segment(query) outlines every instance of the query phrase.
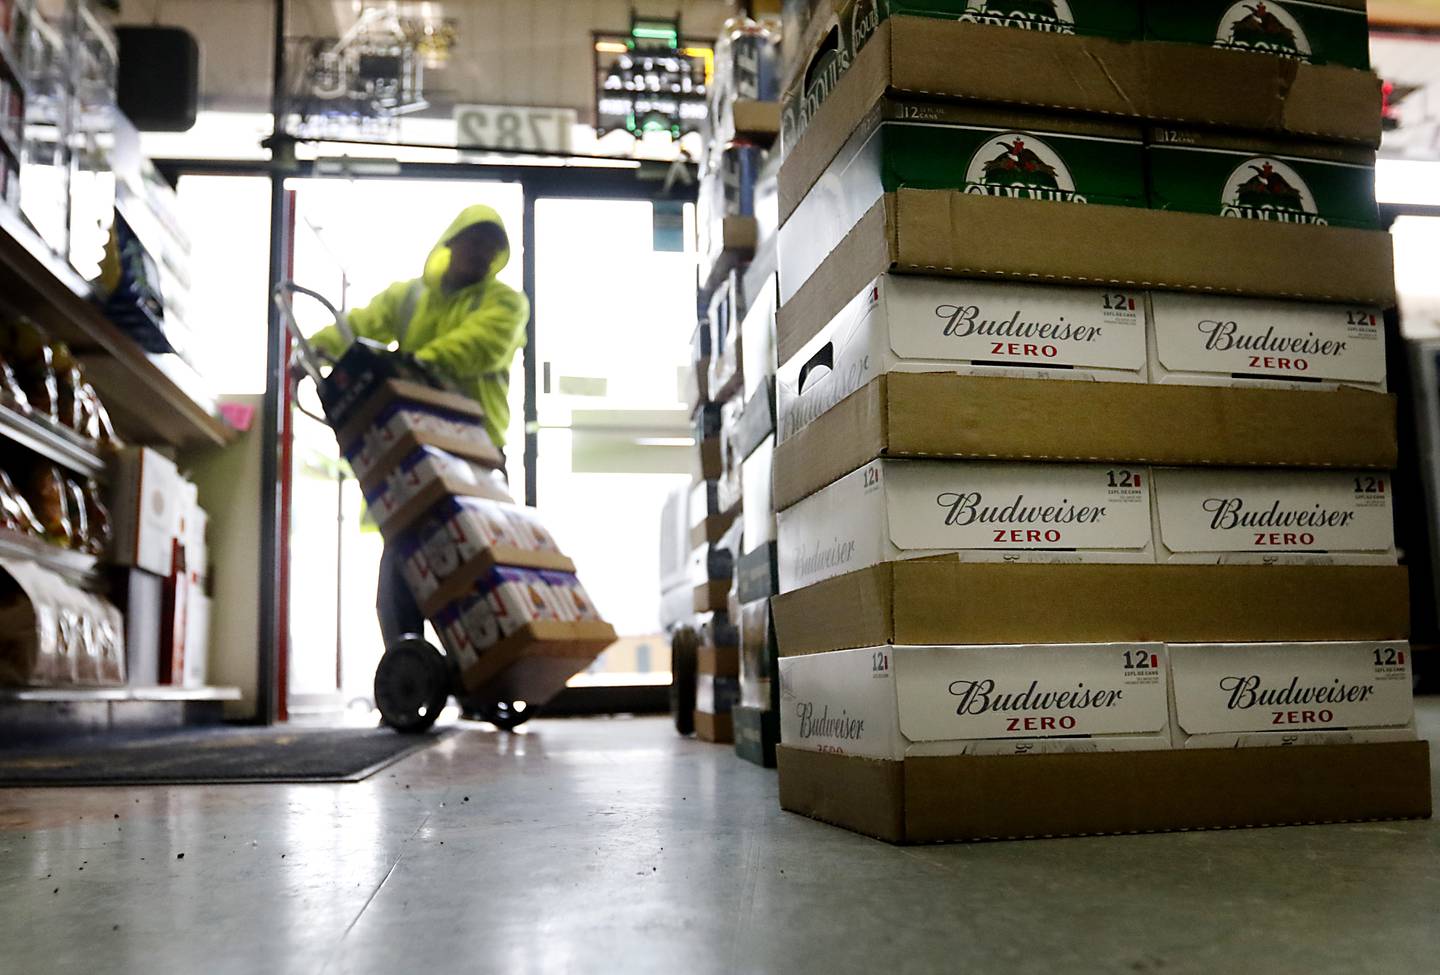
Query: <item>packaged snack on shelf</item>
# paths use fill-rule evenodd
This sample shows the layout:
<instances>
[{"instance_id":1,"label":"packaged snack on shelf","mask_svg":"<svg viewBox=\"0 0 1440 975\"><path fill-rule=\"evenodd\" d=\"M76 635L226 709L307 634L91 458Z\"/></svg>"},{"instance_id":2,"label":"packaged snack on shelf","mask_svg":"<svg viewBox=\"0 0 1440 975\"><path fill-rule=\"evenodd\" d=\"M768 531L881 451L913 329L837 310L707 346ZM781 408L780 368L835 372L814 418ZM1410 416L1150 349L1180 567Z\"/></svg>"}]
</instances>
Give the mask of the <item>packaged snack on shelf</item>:
<instances>
[{"instance_id":1,"label":"packaged snack on shelf","mask_svg":"<svg viewBox=\"0 0 1440 975\"><path fill-rule=\"evenodd\" d=\"M89 551L91 547L91 532L84 489L78 482L66 478L65 487L70 533L67 546L77 551Z\"/></svg>"},{"instance_id":2,"label":"packaged snack on shelf","mask_svg":"<svg viewBox=\"0 0 1440 975\"><path fill-rule=\"evenodd\" d=\"M44 332L28 320L21 319L12 323L8 331L5 353L14 370L32 410L53 420L59 420L59 392L48 338Z\"/></svg>"},{"instance_id":3,"label":"packaged snack on shelf","mask_svg":"<svg viewBox=\"0 0 1440 975\"><path fill-rule=\"evenodd\" d=\"M101 555L109 548L113 533L109 512L103 501L99 484L93 478L86 481L83 491L84 508L88 527L88 538L86 550L92 554Z\"/></svg>"},{"instance_id":4,"label":"packaged snack on shelf","mask_svg":"<svg viewBox=\"0 0 1440 975\"><path fill-rule=\"evenodd\" d=\"M118 610L106 600L75 588L56 574L30 561L0 559L0 686L56 686L124 683L125 659L122 619Z\"/></svg>"},{"instance_id":5,"label":"packaged snack on shelf","mask_svg":"<svg viewBox=\"0 0 1440 975\"><path fill-rule=\"evenodd\" d=\"M22 413L31 413L31 408L28 398L7 358L4 357L9 353L0 353L0 404Z\"/></svg>"},{"instance_id":6,"label":"packaged snack on shelf","mask_svg":"<svg viewBox=\"0 0 1440 975\"><path fill-rule=\"evenodd\" d=\"M3 514L4 527L33 537L42 537L45 532L44 527L36 517L32 508L27 499L18 489L7 472L0 470L0 510Z\"/></svg>"},{"instance_id":7,"label":"packaged snack on shelf","mask_svg":"<svg viewBox=\"0 0 1440 975\"><path fill-rule=\"evenodd\" d=\"M56 403L56 418L61 425L70 429L79 429L79 420L77 395L82 390L84 381L80 366L68 346L63 343L55 343L52 348L52 362L56 379L57 398Z\"/></svg>"},{"instance_id":8,"label":"packaged snack on shelf","mask_svg":"<svg viewBox=\"0 0 1440 975\"><path fill-rule=\"evenodd\" d=\"M71 537L70 503L63 475L57 465L40 463L32 467L28 499L43 528L46 540L53 544L68 547Z\"/></svg>"}]
</instances>

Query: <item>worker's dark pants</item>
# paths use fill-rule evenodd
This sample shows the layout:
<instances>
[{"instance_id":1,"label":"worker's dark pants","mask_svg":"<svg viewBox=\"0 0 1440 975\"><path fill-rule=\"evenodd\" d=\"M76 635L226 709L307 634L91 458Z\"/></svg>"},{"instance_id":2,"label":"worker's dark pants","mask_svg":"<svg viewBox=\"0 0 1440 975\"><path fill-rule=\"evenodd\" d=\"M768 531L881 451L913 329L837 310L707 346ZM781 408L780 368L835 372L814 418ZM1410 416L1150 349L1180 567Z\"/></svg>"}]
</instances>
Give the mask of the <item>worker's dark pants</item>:
<instances>
[{"instance_id":1,"label":"worker's dark pants","mask_svg":"<svg viewBox=\"0 0 1440 975\"><path fill-rule=\"evenodd\" d=\"M394 546L386 545L381 559L377 592L377 609L380 627L385 646L389 647L406 635L423 636L424 618L408 587L402 571L402 559Z\"/></svg>"}]
</instances>

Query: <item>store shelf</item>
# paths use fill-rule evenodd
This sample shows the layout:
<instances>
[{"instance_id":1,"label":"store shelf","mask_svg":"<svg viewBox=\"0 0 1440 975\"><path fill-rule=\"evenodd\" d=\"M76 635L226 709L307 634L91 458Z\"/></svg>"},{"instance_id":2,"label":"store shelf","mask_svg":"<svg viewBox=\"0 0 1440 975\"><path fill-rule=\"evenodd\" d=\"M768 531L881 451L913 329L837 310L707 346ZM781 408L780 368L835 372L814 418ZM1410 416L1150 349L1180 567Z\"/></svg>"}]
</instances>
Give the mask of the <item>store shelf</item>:
<instances>
[{"instance_id":1,"label":"store shelf","mask_svg":"<svg viewBox=\"0 0 1440 975\"><path fill-rule=\"evenodd\" d=\"M4 529L0 529L0 558L6 558L32 561L58 574L82 588L97 589L102 581L98 568L98 561L95 556L58 547L39 540Z\"/></svg>"},{"instance_id":2,"label":"store shelf","mask_svg":"<svg viewBox=\"0 0 1440 975\"><path fill-rule=\"evenodd\" d=\"M30 417L0 404L0 437L30 450L74 472L89 477L101 477L106 469L106 464L93 447L72 433L46 420Z\"/></svg>"},{"instance_id":3,"label":"store shelf","mask_svg":"<svg viewBox=\"0 0 1440 975\"><path fill-rule=\"evenodd\" d=\"M233 701L242 699L240 689L232 687L211 687L189 688L166 686L145 687L75 687L53 688L0 688L0 702L14 701L63 703L133 701L170 702Z\"/></svg>"},{"instance_id":4,"label":"store shelf","mask_svg":"<svg viewBox=\"0 0 1440 975\"><path fill-rule=\"evenodd\" d=\"M90 287L70 266L57 258L18 215L0 209L0 289L8 303L46 327L54 337L64 341L86 361L87 373L127 439L185 448L222 446L233 440L234 432L219 416L213 403L185 387L199 380L177 357L151 357L92 304Z\"/></svg>"}]
</instances>

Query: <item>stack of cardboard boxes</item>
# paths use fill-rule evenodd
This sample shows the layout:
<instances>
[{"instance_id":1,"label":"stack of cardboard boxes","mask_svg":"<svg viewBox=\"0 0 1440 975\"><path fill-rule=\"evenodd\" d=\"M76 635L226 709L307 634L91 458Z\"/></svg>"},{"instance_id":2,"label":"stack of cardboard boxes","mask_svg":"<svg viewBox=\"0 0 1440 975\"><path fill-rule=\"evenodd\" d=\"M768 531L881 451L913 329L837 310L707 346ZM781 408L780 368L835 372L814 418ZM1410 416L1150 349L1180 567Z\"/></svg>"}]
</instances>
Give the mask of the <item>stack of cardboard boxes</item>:
<instances>
[{"instance_id":1,"label":"stack of cardboard boxes","mask_svg":"<svg viewBox=\"0 0 1440 975\"><path fill-rule=\"evenodd\" d=\"M716 46L715 82L711 90L697 213L700 259L698 289L699 324L694 345L699 394L694 404L699 463L690 503L693 546L691 577L700 643L695 728L701 739L736 743L738 752L763 762L767 726L770 752L779 733L772 716L765 722L774 674L757 655L753 642L768 640L768 597L775 592L773 574L744 583L757 548L773 541L773 528L755 527L741 511L769 513L767 473L763 481L767 497L752 499L749 480L756 470L750 459L773 432L774 316L778 215L777 160L770 152L779 132L780 58L778 21L741 16L728 21ZM753 363L749 345L772 354Z\"/></svg>"},{"instance_id":2,"label":"stack of cardboard boxes","mask_svg":"<svg viewBox=\"0 0 1440 975\"><path fill-rule=\"evenodd\" d=\"M786 808L895 841L996 838L1421 816L1430 812L1427 746L1414 740L1405 569L1397 564L1388 470L1396 463L1395 399L1385 393L1383 312L1394 304L1390 238L1378 228L1372 185L1380 83L1366 68L1364 8L1357 3L1228 5L1116 4L854 2L811 19L786 97L781 193L778 442L773 460L781 593L773 607L781 657L781 802Z\"/></svg>"}]
</instances>

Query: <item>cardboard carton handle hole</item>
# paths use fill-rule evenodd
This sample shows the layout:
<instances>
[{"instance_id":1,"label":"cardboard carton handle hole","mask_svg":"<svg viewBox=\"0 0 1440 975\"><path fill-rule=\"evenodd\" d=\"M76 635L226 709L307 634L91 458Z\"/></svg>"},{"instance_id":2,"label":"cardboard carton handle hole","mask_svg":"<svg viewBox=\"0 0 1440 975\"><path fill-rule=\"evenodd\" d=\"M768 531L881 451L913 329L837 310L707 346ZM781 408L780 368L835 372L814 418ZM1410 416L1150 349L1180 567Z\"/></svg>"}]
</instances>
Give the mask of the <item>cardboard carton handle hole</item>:
<instances>
[{"instance_id":1,"label":"cardboard carton handle hole","mask_svg":"<svg viewBox=\"0 0 1440 975\"><path fill-rule=\"evenodd\" d=\"M826 372L833 370L834 350L833 342L827 342L803 365L799 373L797 394L803 394L805 390L808 379L815 370L823 368Z\"/></svg>"},{"instance_id":2,"label":"cardboard carton handle hole","mask_svg":"<svg viewBox=\"0 0 1440 975\"><path fill-rule=\"evenodd\" d=\"M838 52L840 38L838 25L834 25L830 30L808 64L804 78L802 93L811 90L814 75L819 65L827 54Z\"/></svg>"}]
</instances>

